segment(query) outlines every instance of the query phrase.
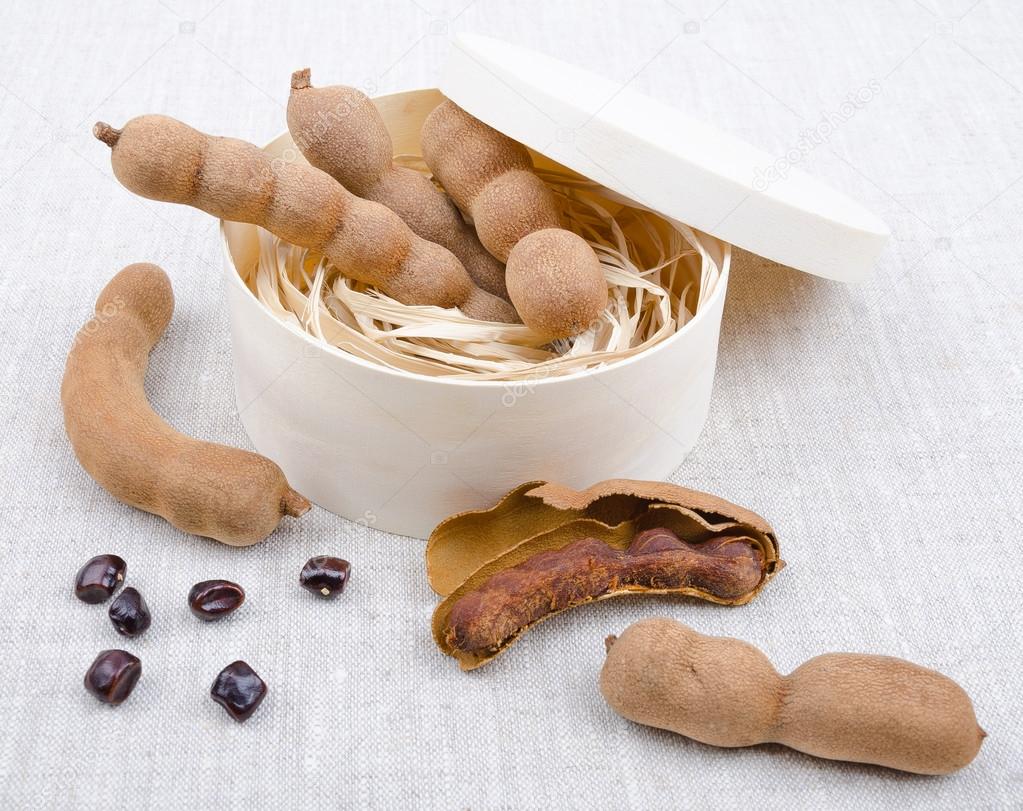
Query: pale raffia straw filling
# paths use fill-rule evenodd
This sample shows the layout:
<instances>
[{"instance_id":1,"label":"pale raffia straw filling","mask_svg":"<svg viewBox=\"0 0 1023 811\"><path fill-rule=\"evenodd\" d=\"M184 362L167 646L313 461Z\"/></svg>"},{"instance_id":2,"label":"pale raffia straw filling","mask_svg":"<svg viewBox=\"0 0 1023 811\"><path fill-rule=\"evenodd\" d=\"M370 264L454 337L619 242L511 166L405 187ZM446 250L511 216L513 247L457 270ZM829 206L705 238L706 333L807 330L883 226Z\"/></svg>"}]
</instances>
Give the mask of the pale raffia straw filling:
<instances>
[{"instance_id":1,"label":"pale raffia straw filling","mask_svg":"<svg viewBox=\"0 0 1023 811\"><path fill-rule=\"evenodd\" d=\"M608 304L597 324L578 336L552 344L523 325L482 322L466 317L459 310L401 304L367 285L340 276L326 260L259 229L260 259L245 282L261 302L280 320L354 356L400 371L464 379L508 381L536 380L604 366L645 351L683 328L713 291L722 271L692 230L633 203L595 183L552 169L537 172L554 192L567 228L583 237L597 253L609 287ZM394 162L428 174L425 164L417 156L397 156Z\"/></svg>"}]
</instances>

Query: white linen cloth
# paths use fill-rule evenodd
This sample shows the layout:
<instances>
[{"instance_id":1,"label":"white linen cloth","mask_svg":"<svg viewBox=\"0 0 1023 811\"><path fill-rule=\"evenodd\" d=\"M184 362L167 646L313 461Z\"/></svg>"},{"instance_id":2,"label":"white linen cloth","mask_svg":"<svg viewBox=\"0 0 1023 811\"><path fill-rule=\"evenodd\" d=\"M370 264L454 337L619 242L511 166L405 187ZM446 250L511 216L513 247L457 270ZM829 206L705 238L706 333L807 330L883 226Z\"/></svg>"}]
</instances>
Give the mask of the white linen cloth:
<instances>
[{"instance_id":1,"label":"white linen cloth","mask_svg":"<svg viewBox=\"0 0 1023 811\"><path fill-rule=\"evenodd\" d=\"M5 4L0 32L0 428L0 595L0 796L10 808L391 808L1010 807L1023 798L1023 627L1019 606L1023 567L1023 413L1020 249L1023 217L1023 8L1010 0L639 2L406 1L295 5L205 0L86 3L17 0ZM741 255L728 292L714 402L704 437L671 479L750 506L774 522L788 566L752 605L734 609L666 598L608 600L544 623L484 670L467 675L436 651L428 630L435 599L425 581L422 542L391 536L316 509L256 547L240 550L183 535L161 520L115 502L79 468L62 428L58 390L67 347L106 280L130 261L156 261L173 277L178 310L153 356L147 384L154 406L183 432L249 447L235 411L217 224L203 213L138 199L118 185L90 125L150 112L171 114L205 130L264 143L283 130L290 72L308 64L317 83L347 82L377 93L435 85L452 31L475 30L559 55L689 111L850 193L888 221L895 235L870 282L846 287ZM969 691L988 737L974 765L945 779L818 760L778 746L726 751L626 722L611 712L595 689L606 635L649 615L671 615L706 633L734 636L758 644L784 673L820 652L843 650L898 655L946 673ZM99 606L80 604L70 593L75 571L89 556L118 552L155 614L152 628L136 642L118 637ZM98 650L122 646L142 656L144 673L134 695L117 710L101 705L81 688L82 676ZM269 684L269 698L246 725L235 724L206 694L217 671L237 657L247 660ZM249 591L246 605L227 621L203 625L190 616L184 598L192 583L215 576L237 580ZM351 586L337 602L318 601L297 586L298 569L314 554L338 554L353 562Z\"/></svg>"}]
</instances>

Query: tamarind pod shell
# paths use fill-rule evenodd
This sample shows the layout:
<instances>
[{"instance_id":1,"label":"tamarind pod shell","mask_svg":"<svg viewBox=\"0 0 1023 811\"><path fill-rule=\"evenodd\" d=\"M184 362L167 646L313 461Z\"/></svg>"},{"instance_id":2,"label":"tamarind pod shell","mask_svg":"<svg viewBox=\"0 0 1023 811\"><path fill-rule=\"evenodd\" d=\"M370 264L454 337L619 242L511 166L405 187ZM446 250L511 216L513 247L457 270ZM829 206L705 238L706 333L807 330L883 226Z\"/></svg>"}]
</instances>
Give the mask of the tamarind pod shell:
<instances>
[{"instance_id":1,"label":"tamarind pod shell","mask_svg":"<svg viewBox=\"0 0 1023 811\"><path fill-rule=\"evenodd\" d=\"M462 597L479 589L494 575L517 566L543 552L557 550L583 538L594 538L618 550L626 550L640 530L663 526L691 545L725 537L748 542L763 562L760 581L739 595L721 596L706 588L688 586L664 589L628 587L615 588L545 615L538 622L583 603L626 594L676 594L728 605L741 605L753 599L782 567L777 539L768 521L753 512L712 495L666 483L618 479L601 482L581 491L561 485L541 481L527 482L511 491L489 510L466 511L443 520L430 535L426 553L428 579L434 590L444 598L435 610L432 620L433 637L442 651L456 658L464 670L481 666L512 645L534 622L528 623L493 650L478 653L459 650L446 639L451 610Z\"/></svg>"},{"instance_id":2,"label":"tamarind pod shell","mask_svg":"<svg viewBox=\"0 0 1023 811\"><path fill-rule=\"evenodd\" d=\"M787 676L780 676L762 652L746 642L729 638L705 636L670 618L649 618L632 624L619 636L606 640L607 655L599 677L599 690L613 710L631 721L668 730L715 746L736 747L775 742L821 758L872 764L919 774L948 774L966 766L976 757L985 736L966 692L947 676L901 659L867 654L827 653L809 660Z\"/></svg>"},{"instance_id":3,"label":"tamarind pod shell","mask_svg":"<svg viewBox=\"0 0 1023 811\"><path fill-rule=\"evenodd\" d=\"M186 436L171 427L153 411L146 397L143 382L150 352L172 317L174 302L170 280L159 267L149 264L134 264L123 269L107 284L96 301L95 316L78 333L67 359L61 390L65 428L76 457L91 477L119 501L160 516L184 531L240 546L258 542L271 533L284 515L298 516L310 509L310 502L291 488L279 466L259 454Z\"/></svg>"},{"instance_id":4,"label":"tamarind pod shell","mask_svg":"<svg viewBox=\"0 0 1023 811\"><path fill-rule=\"evenodd\" d=\"M519 555L551 548L553 543L569 543L590 534L604 540L608 530L622 543L640 530L664 525L686 541L697 542L741 528L741 533L756 539L765 558L765 583L784 565L779 556L779 546L773 528L762 516L716 496L665 482L611 479L581 490L543 481L529 481L511 490L489 509L466 511L446 518L431 532L426 551L427 575L432 589L445 598L482 566L528 543ZM588 522L566 532L560 528L578 521ZM554 532L547 541L540 537Z\"/></svg>"}]
</instances>

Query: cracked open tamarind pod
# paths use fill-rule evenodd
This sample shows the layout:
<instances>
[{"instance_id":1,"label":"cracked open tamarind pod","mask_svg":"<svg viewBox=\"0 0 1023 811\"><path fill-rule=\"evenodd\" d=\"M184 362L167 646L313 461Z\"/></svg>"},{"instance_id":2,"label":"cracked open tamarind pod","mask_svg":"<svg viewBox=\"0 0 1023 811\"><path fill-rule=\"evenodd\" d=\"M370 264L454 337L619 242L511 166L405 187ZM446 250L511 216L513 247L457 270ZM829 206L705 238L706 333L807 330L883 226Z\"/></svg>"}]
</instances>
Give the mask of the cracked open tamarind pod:
<instances>
[{"instance_id":1,"label":"cracked open tamarind pod","mask_svg":"<svg viewBox=\"0 0 1023 811\"><path fill-rule=\"evenodd\" d=\"M173 314L174 300L170 280L161 268L150 264L133 264L118 272L98 296L94 317L79 331L67 360L61 390L65 427L78 461L94 480L120 501L162 517L181 530L237 546L253 544L273 532L284 515L299 517L310 508L310 502L290 487L281 469L269 459L251 452L191 438L175 430L154 412L145 396L144 381L149 352L163 334Z\"/></svg>"},{"instance_id":2,"label":"cracked open tamarind pod","mask_svg":"<svg viewBox=\"0 0 1023 811\"><path fill-rule=\"evenodd\" d=\"M601 315L608 303L607 285L597 255L583 238L563 228L553 193L535 173L527 148L470 115L447 99L430 112L420 132L424 160L459 208L472 220L481 242L494 256L507 263L505 278L509 295L524 323L535 331L553 338L570 337L588 329Z\"/></svg>"},{"instance_id":3,"label":"cracked open tamarind pod","mask_svg":"<svg viewBox=\"0 0 1023 811\"><path fill-rule=\"evenodd\" d=\"M620 636L607 638L607 657L600 674L599 689L612 709L629 720L667 730L716 746L738 748L772 741L826 759L873 764L920 774L949 774L968 765L978 753L986 733L979 727L970 698L958 684L940 673L894 657L834 652L810 659L787 676L780 675L761 651L741 640L703 635L672 619L653 618L633 623Z\"/></svg>"},{"instance_id":4,"label":"cracked open tamarind pod","mask_svg":"<svg viewBox=\"0 0 1023 811\"><path fill-rule=\"evenodd\" d=\"M783 567L774 530L761 515L716 496L665 482L618 479L609 479L579 491L557 483L538 481L526 482L510 491L489 509L462 512L445 518L431 533L426 550L427 576L434 591L445 598L483 567L501 563L505 569L539 552L560 548L573 541L589 537L612 541L621 549L626 548L638 532L651 527L666 527L688 543L699 543L727 535L749 537L756 542L764 556L768 578Z\"/></svg>"},{"instance_id":5,"label":"cracked open tamarind pod","mask_svg":"<svg viewBox=\"0 0 1023 811\"><path fill-rule=\"evenodd\" d=\"M693 595L724 603L744 602L759 586L765 575L765 558L758 545L744 537L722 536L697 545L684 542L668 529L656 528L640 532L624 551L595 538L583 538L555 551L541 552L512 567L492 574L476 588L458 589L434 612L434 633L443 651L458 659L463 669L475 668L507 648L529 627L558 613L591 602L629 593Z\"/></svg>"},{"instance_id":6,"label":"cracked open tamarind pod","mask_svg":"<svg viewBox=\"0 0 1023 811\"><path fill-rule=\"evenodd\" d=\"M508 648L533 624L576 605L627 593L669 593L692 596L734 606L752 600L782 566L772 527L757 514L715 496L660 482L609 480L580 491L553 483L529 482L511 491L489 510L463 512L445 520L432 532L426 551L428 577L434 590L444 598L433 614L432 631L440 650L458 659L463 669L477 668Z\"/></svg>"},{"instance_id":7,"label":"cracked open tamarind pod","mask_svg":"<svg viewBox=\"0 0 1023 811\"><path fill-rule=\"evenodd\" d=\"M310 70L306 68L293 73L287 111L288 126L294 141L310 164L328 173L355 195L384 205L399 215L414 233L449 250L459 259L474 282L486 291L507 299L504 266L482 246L472 226L466 223L450 199L420 172L394 164L392 140L382 116L369 97L355 88L346 86L312 87Z\"/></svg>"},{"instance_id":8,"label":"cracked open tamarind pod","mask_svg":"<svg viewBox=\"0 0 1023 811\"><path fill-rule=\"evenodd\" d=\"M460 308L468 316L486 321L517 322L519 318L509 303L477 287L454 255L444 248L415 235L396 214L380 204L358 198L324 172L309 165L276 160L259 148L242 140L207 135L175 119L159 115L146 115L129 120L121 130L99 121L93 128L94 136L111 147L111 161L115 176L128 189L145 198L190 205L222 219L259 225L290 243L321 253L345 276L371 284L403 304Z\"/></svg>"}]
</instances>

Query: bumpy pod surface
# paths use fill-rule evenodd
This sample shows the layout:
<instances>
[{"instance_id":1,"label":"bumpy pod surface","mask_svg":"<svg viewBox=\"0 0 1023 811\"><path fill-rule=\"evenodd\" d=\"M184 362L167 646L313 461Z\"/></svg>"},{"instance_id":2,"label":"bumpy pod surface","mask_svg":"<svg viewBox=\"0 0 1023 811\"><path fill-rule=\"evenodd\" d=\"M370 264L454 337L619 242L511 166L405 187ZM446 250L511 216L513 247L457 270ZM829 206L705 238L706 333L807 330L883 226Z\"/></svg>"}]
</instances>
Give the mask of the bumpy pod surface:
<instances>
[{"instance_id":1,"label":"bumpy pod surface","mask_svg":"<svg viewBox=\"0 0 1023 811\"><path fill-rule=\"evenodd\" d=\"M354 196L328 174L306 164L275 159L258 147L238 139L210 136L167 116L147 115L130 120L121 131L101 122L94 126L94 136L111 147L111 161L115 176L126 188L145 198L190 205L219 218L258 225L291 243L324 254L343 275L371 284L401 303L460 308L466 315L483 320L517 322L518 316L507 302L475 286L458 259L445 248L416 236L399 217L383 205Z\"/></svg>"},{"instance_id":2,"label":"bumpy pod surface","mask_svg":"<svg viewBox=\"0 0 1023 811\"><path fill-rule=\"evenodd\" d=\"M160 338L172 316L174 299L169 278L158 266L137 263L124 268L106 286L96 302L95 315L79 332L68 357L61 390L65 427L78 460L93 479L120 501L162 517L183 531L212 538L236 546L254 544L273 532L283 515L298 516L309 510L310 502L290 487L280 467L262 455L218 444L196 440L175 430L154 412L145 396L144 379L150 350Z\"/></svg>"},{"instance_id":3,"label":"bumpy pod surface","mask_svg":"<svg viewBox=\"0 0 1023 811\"><path fill-rule=\"evenodd\" d=\"M420 172L394 164L392 141L384 120L370 98L356 88L345 86L312 87L309 68L293 73L287 112L288 126L294 140L310 164L328 173L355 195L384 205L399 215L417 236L447 248L459 259L473 280L484 290L507 299L504 266L483 247L472 227L468 225L450 199Z\"/></svg>"},{"instance_id":4,"label":"bumpy pod surface","mask_svg":"<svg viewBox=\"0 0 1023 811\"><path fill-rule=\"evenodd\" d=\"M424 160L465 215L472 219L481 242L496 258L507 262L506 279L509 295L526 325L553 338L569 337L589 328L600 316L607 304L607 286L594 250L580 236L563 229L554 195L533 171L533 163L525 147L468 114L451 101L444 101L431 112L422 126L421 140Z\"/></svg>"},{"instance_id":5,"label":"bumpy pod surface","mask_svg":"<svg viewBox=\"0 0 1023 811\"><path fill-rule=\"evenodd\" d=\"M920 774L946 774L967 766L977 756L985 734L978 725L970 699L960 686L940 673L897 658L862 654L832 653L811 659L787 676L780 676L761 651L740 640L702 635L672 619L653 618L634 623L619 636L607 639L607 657L600 676L600 689L611 708L631 721L666 729L714 746L740 747L773 741L821 758L873 764Z\"/></svg>"}]
</instances>

